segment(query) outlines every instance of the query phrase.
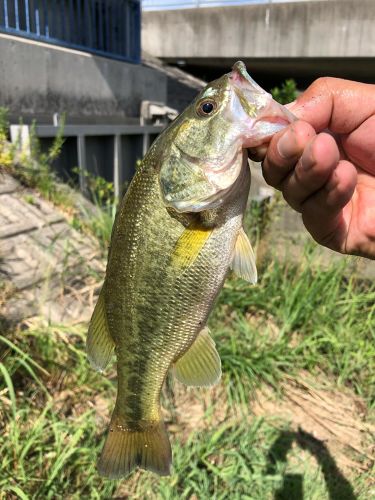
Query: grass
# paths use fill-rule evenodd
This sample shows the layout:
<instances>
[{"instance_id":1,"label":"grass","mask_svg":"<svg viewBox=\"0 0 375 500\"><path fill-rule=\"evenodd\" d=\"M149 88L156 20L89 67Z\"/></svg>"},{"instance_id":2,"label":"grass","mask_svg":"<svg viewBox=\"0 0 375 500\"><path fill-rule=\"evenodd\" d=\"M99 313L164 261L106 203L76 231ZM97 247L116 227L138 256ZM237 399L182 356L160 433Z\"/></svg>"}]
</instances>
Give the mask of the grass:
<instances>
[{"instance_id":1,"label":"grass","mask_svg":"<svg viewBox=\"0 0 375 500\"><path fill-rule=\"evenodd\" d=\"M314 467L312 457L315 453L301 452L307 441L303 444L304 436L292 433L285 429L280 431L274 424L257 417L250 422L232 423L223 424L218 428L192 434L186 443L181 444L176 440L174 448L174 471L171 478L156 479L155 476L143 474L131 494L131 498L178 499L189 499L193 498L206 499L212 498L223 500L227 498L240 499L251 499L286 498L297 499L304 498L301 494L304 489L306 498L320 500L327 498L349 500L355 498L353 486L338 472L334 477L332 473L335 467L329 456L319 457L320 467ZM292 447L292 441L300 441L299 447Z\"/></svg>"},{"instance_id":2,"label":"grass","mask_svg":"<svg viewBox=\"0 0 375 500\"><path fill-rule=\"evenodd\" d=\"M160 478L148 472L136 472L120 483L98 477L95 464L103 443L106 424L115 399L115 372L113 368L104 376L94 373L88 365L84 347L87 325L50 325L38 320L11 327L0 315L0 455L2 459L0 478L0 498L40 499L122 498L143 499L249 499L364 500L373 497L373 462L365 463L357 457L358 469L347 478L337 466L335 458L326 445L271 414L263 418L251 416L251 401L258 388L268 385L282 398L283 383L304 371L328 381L333 390L350 390L362 398L363 412L373 419L375 375L375 283L358 278L351 260L326 265L320 261L319 250L309 244L297 263L268 253L259 266L260 283L253 287L233 277L227 281L209 321L223 364L222 391L185 390L189 403L182 404L173 383L168 383L163 403L172 439L174 460L171 478ZM87 177L96 206L93 210L72 211L71 224L78 229L89 232L96 237L104 255L109 242L116 204L111 183ZM74 204L69 198L59 197L49 163L58 151L58 142L48 156L42 158L43 169L24 181L57 204ZM252 204L251 240L260 242L266 233L273 209L272 204ZM196 429L188 425L204 396L208 398ZM223 411L220 420L215 417L216 409ZM27 194L29 204L34 202L34 196ZM182 405L173 410L174 399Z\"/></svg>"},{"instance_id":3,"label":"grass","mask_svg":"<svg viewBox=\"0 0 375 500\"><path fill-rule=\"evenodd\" d=\"M168 478L160 478L150 473L136 472L127 480L118 483L100 478L94 467L102 445L106 422L115 397L114 372L112 367L106 377L94 373L88 366L84 346L86 326L47 325L36 321L13 328L0 336L0 454L3 460L0 481L0 498L105 498L118 497L168 499L223 498L244 499L366 499L371 497L371 468L348 479L341 473L329 451L317 452L311 436L307 437L291 430L287 423L271 415L266 418L249 417L248 405L256 388L265 383L276 388L286 379L306 368L312 375L322 373L338 387L349 387L364 398L369 409L373 403L373 389L375 385L374 346L375 324L375 284L360 281L342 265L320 266L317 252L308 248L299 263L283 262L268 258L261 265L259 286L252 287L235 277L227 281L209 323L223 361L223 384L227 397L216 401L213 395L205 414L203 427L192 431L184 427L177 412L168 412L174 452L173 474ZM229 411L220 422L213 420L211 408L227 405ZM202 392L194 389L190 397L199 399Z\"/></svg>"},{"instance_id":4,"label":"grass","mask_svg":"<svg viewBox=\"0 0 375 500\"><path fill-rule=\"evenodd\" d=\"M115 218L117 206L117 202L114 197L103 204L94 194L93 198L94 202L94 211L91 207L87 208L83 205L79 206L79 211L76 212L71 220L72 227L76 229L93 235L99 244L104 255L106 255L110 242L112 232L112 228Z\"/></svg>"},{"instance_id":5,"label":"grass","mask_svg":"<svg viewBox=\"0 0 375 500\"><path fill-rule=\"evenodd\" d=\"M282 373L304 369L311 371L319 369L332 374L339 384L351 385L358 394L364 397L370 406L374 406L375 368L375 286L373 282L364 282L350 272L348 260L327 268L316 262L319 258L319 251L313 246L307 246L302 260L298 263L288 262L282 263L274 259L266 261L260 271L260 282L258 286L252 287L240 280L228 281L224 287L213 319L212 330L216 329L216 338L222 347L222 356L230 386L236 392L250 390L250 386L243 387L239 382L241 374L251 372L247 379L253 385L263 381L275 384Z\"/></svg>"},{"instance_id":6,"label":"grass","mask_svg":"<svg viewBox=\"0 0 375 500\"><path fill-rule=\"evenodd\" d=\"M14 493L27 498L56 498L62 493L73 496L78 492L91 498L98 486L102 481L95 472L95 463L100 444L95 421L95 411L89 399L94 396L90 387L97 387L95 396L108 391L114 395L113 385L106 379L98 376L87 367L84 345L84 332L82 328L67 329L62 326L54 327L37 324L24 329L18 329L11 335L0 337L3 359L0 368L2 379L1 404L5 410L1 416L2 438L0 442L0 453L2 457L2 469L0 479L0 491ZM103 492L113 490L104 488Z\"/></svg>"},{"instance_id":7,"label":"grass","mask_svg":"<svg viewBox=\"0 0 375 500\"><path fill-rule=\"evenodd\" d=\"M11 327L0 315L0 455L2 459L0 478L0 499L86 499L121 498L144 499L214 499L366 500L374 496L374 462L349 455L359 466L349 475L338 468L336 458L324 442L316 440L313 435L293 428L290 422L270 414L264 417L251 416L251 400L259 387L270 386L283 399L282 384L304 371L328 381L333 390L350 390L362 398L363 413L373 420L375 376L375 283L358 278L351 259L327 265L321 261L319 251L315 246L308 245L297 263L268 253L259 266L260 283L253 287L234 277L227 280L209 323L222 360L223 370L222 392L187 390L188 402L182 405L173 383L168 383L163 403L173 446L172 477L162 478L139 470L123 481L109 481L98 476L95 465L103 444L107 421L115 399L115 373L113 368L104 376L94 373L88 365L84 347L87 325L50 325L38 320ZM71 218L73 227L95 235L105 254L115 213L115 205L110 186L101 180L93 181L97 207L82 220L78 212ZM251 206L252 240L260 241L266 233L273 206ZM186 423L197 417L194 413L205 393L206 397L198 428ZM48 176L38 188L41 192L51 184ZM223 412L219 420L214 415L218 408Z\"/></svg>"}]
</instances>

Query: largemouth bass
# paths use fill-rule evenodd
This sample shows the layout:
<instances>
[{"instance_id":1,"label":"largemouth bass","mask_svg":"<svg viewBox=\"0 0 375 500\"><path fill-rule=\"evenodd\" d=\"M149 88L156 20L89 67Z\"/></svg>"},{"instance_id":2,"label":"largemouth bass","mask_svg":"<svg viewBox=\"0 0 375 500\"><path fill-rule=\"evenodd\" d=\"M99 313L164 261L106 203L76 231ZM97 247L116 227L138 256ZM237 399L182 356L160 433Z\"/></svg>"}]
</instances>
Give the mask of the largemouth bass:
<instances>
[{"instance_id":1,"label":"largemouth bass","mask_svg":"<svg viewBox=\"0 0 375 500\"><path fill-rule=\"evenodd\" d=\"M217 383L221 375L220 359L206 326L207 319L230 266L239 275L255 284L257 277L254 254L242 226L250 185L250 172L245 148L261 144L293 119L290 114L250 78L243 63L237 62L230 73L207 85L192 103L156 140L143 160L119 206L113 229L105 281L93 314L88 332L87 349L91 364L98 370L104 370L115 349L117 358L118 392L107 438L98 465L100 474L113 478L123 477L137 466L165 475L170 474L171 448L160 410L160 392L168 371L172 369L178 380L190 386L209 386Z\"/></svg>"}]
</instances>

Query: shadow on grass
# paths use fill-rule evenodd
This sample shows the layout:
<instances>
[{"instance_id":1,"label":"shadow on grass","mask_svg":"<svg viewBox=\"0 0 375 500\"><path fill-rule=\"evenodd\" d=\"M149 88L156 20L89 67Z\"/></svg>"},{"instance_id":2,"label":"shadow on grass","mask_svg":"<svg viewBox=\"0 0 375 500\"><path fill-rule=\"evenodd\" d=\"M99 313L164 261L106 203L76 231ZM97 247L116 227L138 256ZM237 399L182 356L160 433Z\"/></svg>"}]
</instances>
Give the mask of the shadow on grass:
<instances>
[{"instance_id":1,"label":"shadow on grass","mask_svg":"<svg viewBox=\"0 0 375 500\"><path fill-rule=\"evenodd\" d=\"M330 500L356 500L357 498L351 485L338 468L336 463L325 444L321 441L316 439L310 434L299 428L298 432L282 431L270 450L268 455L269 463L267 470L267 474L277 474L276 466L277 462L287 462L287 455L295 441L302 449L307 450L316 458L322 470L327 488L328 494ZM303 481L303 476L300 474L290 474L285 474L282 487L275 493L274 500L304 500Z\"/></svg>"}]
</instances>

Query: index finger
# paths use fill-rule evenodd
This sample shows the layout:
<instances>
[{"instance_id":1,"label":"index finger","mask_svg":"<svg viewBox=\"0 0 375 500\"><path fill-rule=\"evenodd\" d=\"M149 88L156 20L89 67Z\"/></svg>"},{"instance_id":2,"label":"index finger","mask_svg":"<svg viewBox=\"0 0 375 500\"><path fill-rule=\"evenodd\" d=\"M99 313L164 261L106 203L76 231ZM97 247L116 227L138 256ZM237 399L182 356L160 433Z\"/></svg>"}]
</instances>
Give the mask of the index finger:
<instances>
[{"instance_id":1,"label":"index finger","mask_svg":"<svg viewBox=\"0 0 375 500\"><path fill-rule=\"evenodd\" d=\"M354 130L370 117L375 114L375 85L368 84L330 77L323 77L318 79L310 85L304 93L299 96L295 102L288 106L289 110L299 118L311 124L317 132L328 129L335 133L347 134Z\"/></svg>"}]
</instances>

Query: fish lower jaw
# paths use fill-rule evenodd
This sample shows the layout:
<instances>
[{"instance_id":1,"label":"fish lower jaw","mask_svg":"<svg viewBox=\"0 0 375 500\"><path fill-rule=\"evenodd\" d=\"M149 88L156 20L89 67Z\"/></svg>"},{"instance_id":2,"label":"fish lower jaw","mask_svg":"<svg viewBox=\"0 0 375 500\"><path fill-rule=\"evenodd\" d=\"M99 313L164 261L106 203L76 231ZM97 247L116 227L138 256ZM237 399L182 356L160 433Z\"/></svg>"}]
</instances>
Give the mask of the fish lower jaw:
<instances>
[{"instance_id":1,"label":"fish lower jaw","mask_svg":"<svg viewBox=\"0 0 375 500\"><path fill-rule=\"evenodd\" d=\"M235 180L228 186L224 188L217 186L217 190L213 193L205 198L198 199L184 200L178 200L176 195L172 201L166 197L166 201L168 206L176 210L177 212L182 213L192 212L194 213L209 210L215 209L221 206L223 203L237 187L237 182L241 172L240 171ZM213 183L211 181L211 186Z\"/></svg>"}]
</instances>

